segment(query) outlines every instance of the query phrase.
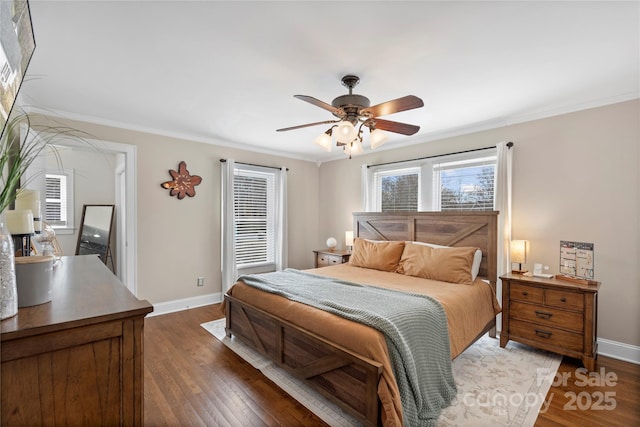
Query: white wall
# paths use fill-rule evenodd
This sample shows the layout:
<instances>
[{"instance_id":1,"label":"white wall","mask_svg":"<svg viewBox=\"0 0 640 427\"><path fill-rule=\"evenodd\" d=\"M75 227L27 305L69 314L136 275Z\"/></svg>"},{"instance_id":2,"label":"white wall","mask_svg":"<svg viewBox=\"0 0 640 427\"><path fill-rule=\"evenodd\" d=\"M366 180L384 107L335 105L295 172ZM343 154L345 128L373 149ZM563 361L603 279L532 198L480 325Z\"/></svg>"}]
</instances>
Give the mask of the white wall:
<instances>
[{"instance_id":1,"label":"white wall","mask_svg":"<svg viewBox=\"0 0 640 427\"><path fill-rule=\"evenodd\" d=\"M560 239L595 243L595 276L602 284L599 300L598 336L610 340L640 346L640 340L640 124L640 101L637 100L499 128L392 150L373 152L348 160L339 160L322 164L320 172L320 233L315 244L322 246L325 239L332 234L344 245L344 231L352 229L351 212L361 210L360 185L360 166L489 146L501 141L514 141L513 210L513 238L530 240L530 261L526 266L532 270L534 261L547 264L554 273L558 272Z\"/></svg>"}]
</instances>

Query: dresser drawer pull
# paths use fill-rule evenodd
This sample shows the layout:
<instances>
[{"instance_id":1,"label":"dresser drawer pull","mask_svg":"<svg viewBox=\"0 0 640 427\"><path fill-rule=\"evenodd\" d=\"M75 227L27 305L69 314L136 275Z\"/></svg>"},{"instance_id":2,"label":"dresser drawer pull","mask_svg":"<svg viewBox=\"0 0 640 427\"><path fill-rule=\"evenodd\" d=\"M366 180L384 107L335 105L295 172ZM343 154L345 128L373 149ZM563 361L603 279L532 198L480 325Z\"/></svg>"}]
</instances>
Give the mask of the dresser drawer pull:
<instances>
[{"instance_id":1,"label":"dresser drawer pull","mask_svg":"<svg viewBox=\"0 0 640 427\"><path fill-rule=\"evenodd\" d=\"M565 302L568 300L564 297L563 297L559 300L564 303Z\"/></svg>"},{"instance_id":2,"label":"dresser drawer pull","mask_svg":"<svg viewBox=\"0 0 640 427\"><path fill-rule=\"evenodd\" d=\"M527 296L528 294L528 292L524 291L522 293L523 296Z\"/></svg>"},{"instance_id":3,"label":"dresser drawer pull","mask_svg":"<svg viewBox=\"0 0 640 427\"><path fill-rule=\"evenodd\" d=\"M540 337L546 338L550 338L552 334L552 332L545 331L536 329L535 332L536 335Z\"/></svg>"},{"instance_id":4,"label":"dresser drawer pull","mask_svg":"<svg viewBox=\"0 0 640 427\"><path fill-rule=\"evenodd\" d=\"M550 319L553 315L553 313L546 312L538 310L535 311L537 317L543 319Z\"/></svg>"}]
</instances>

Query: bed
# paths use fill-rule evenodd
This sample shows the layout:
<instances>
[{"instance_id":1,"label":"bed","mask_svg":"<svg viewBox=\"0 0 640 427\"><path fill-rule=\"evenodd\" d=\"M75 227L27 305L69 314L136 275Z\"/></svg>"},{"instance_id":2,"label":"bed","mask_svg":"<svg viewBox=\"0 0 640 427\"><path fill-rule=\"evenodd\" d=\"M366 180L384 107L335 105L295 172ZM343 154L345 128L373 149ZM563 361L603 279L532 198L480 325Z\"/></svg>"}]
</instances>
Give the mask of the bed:
<instances>
[{"instance_id":1,"label":"bed","mask_svg":"<svg viewBox=\"0 0 640 427\"><path fill-rule=\"evenodd\" d=\"M367 425L401 426L403 421L402 404L391 366L385 340L380 332L370 327L280 296L267 293L239 281L226 293L223 307L226 317L226 333L250 345L333 401ZM499 310L495 288L497 276L497 212L481 212L354 213L354 236L366 242L412 242L413 246L423 242L451 247L471 247L480 249L482 253L476 278L472 284L446 286L442 281L367 268L349 263L305 271L317 275L376 286L383 286L407 292L431 293L446 309L452 359L486 333L495 338L495 317Z\"/></svg>"}]
</instances>

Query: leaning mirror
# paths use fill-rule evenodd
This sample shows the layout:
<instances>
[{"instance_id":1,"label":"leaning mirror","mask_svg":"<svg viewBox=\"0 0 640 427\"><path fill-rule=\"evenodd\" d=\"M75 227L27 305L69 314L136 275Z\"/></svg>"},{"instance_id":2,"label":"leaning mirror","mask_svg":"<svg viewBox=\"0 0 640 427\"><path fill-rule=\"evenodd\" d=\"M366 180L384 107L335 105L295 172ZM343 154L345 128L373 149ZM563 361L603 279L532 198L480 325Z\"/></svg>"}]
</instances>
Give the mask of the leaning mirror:
<instances>
[{"instance_id":1,"label":"leaning mirror","mask_svg":"<svg viewBox=\"0 0 640 427\"><path fill-rule=\"evenodd\" d=\"M84 205L83 210L82 218L79 231L76 251L76 255L97 254L106 266L108 258L111 258L110 248L110 244L115 205Z\"/></svg>"}]
</instances>

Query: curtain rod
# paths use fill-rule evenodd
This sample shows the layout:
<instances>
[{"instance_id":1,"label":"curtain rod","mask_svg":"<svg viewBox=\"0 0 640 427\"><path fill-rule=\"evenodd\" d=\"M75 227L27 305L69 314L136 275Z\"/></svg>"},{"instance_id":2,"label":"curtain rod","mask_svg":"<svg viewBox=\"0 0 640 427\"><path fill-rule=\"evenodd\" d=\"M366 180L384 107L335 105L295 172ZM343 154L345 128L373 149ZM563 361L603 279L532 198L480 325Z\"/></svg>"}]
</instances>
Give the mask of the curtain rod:
<instances>
[{"instance_id":1,"label":"curtain rod","mask_svg":"<svg viewBox=\"0 0 640 427\"><path fill-rule=\"evenodd\" d=\"M474 149L473 149L451 153L442 154L422 157L418 158L389 162L372 165L367 165L367 168L392 164L422 160L452 155L472 152L485 150L497 148L494 146L487 147ZM505 145L510 149L514 146L514 142L509 142Z\"/></svg>"},{"instance_id":2,"label":"curtain rod","mask_svg":"<svg viewBox=\"0 0 640 427\"><path fill-rule=\"evenodd\" d=\"M268 166L250 163L240 162L234 162L240 164L244 165L260 167L267 168L271 168L280 170L281 169L280 167ZM228 160L226 159L221 158L220 161L220 162L224 163ZM286 171L289 171L289 168L286 168Z\"/></svg>"}]
</instances>

